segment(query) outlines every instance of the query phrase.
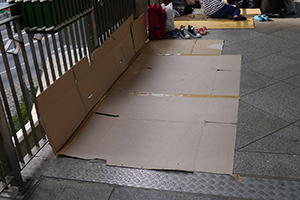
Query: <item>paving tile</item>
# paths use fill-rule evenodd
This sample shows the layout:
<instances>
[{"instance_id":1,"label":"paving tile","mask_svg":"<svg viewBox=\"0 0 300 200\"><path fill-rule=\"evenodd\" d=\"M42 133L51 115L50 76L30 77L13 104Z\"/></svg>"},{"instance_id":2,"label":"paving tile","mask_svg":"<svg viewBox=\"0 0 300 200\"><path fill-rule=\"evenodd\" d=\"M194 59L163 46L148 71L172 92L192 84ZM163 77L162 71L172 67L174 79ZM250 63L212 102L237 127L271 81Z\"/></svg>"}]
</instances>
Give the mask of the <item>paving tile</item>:
<instances>
[{"instance_id":1,"label":"paving tile","mask_svg":"<svg viewBox=\"0 0 300 200\"><path fill-rule=\"evenodd\" d=\"M211 200L211 198L206 196L194 194L187 193L183 193L166 191L152 190L135 188L125 187L116 187L113 192L109 200L128 200L126 199L135 200L141 200L145 199L150 200L183 200L181 199L190 200Z\"/></svg>"},{"instance_id":2,"label":"paving tile","mask_svg":"<svg viewBox=\"0 0 300 200\"><path fill-rule=\"evenodd\" d=\"M60 179L46 178L42 178L41 181L27 199L28 200L39 200L43 199L52 200L72 200L76 199L85 200L83 199L90 200L107 200L112 192L113 191L113 187L109 185L105 184L86 182L80 181L76 181Z\"/></svg>"},{"instance_id":3,"label":"paving tile","mask_svg":"<svg viewBox=\"0 0 300 200\"><path fill-rule=\"evenodd\" d=\"M283 58L281 53L277 53L275 54L269 55L251 62L249 62L243 65L243 68L249 69L261 74L280 80L288 78L297 74L300 74L300 69L299 64L300 66L300 61L284 57Z\"/></svg>"},{"instance_id":4,"label":"paving tile","mask_svg":"<svg viewBox=\"0 0 300 200\"><path fill-rule=\"evenodd\" d=\"M299 43L300 39L299 35L300 33L300 29L299 25L300 25L298 21L297 27L291 26L293 27L286 27L283 29L272 34L279 36L283 38L290 39L296 41L298 41ZM290 19L289 21L286 23L290 23ZM287 33L288 31L288 35Z\"/></svg>"},{"instance_id":5,"label":"paving tile","mask_svg":"<svg viewBox=\"0 0 300 200\"><path fill-rule=\"evenodd\" d=\"M243 66L241 72L240 91L240 96L250 93L259 89L267 86L276 82L277 80L274 79L269 77L255 72L247 69L245 68L248 68ZM248 64L243 64L246 65Z\"/></svg>"},{"instance_id":6,"label":"paving tile","mask_svg":"<svg viewBox=\"0 0 300 200\"><path fill-rule=\"evenodd\" d=\"M284 82L285 82L292 85L299 87L300 87L300 75L296 75L294 76L284 80Z\"/></svg>"},{"instance_id":7,"label":"paving tile","mask_svg":"<svg viewBox=\"0 0 300 200\"><path fill-rule=\"evenodd\" d=\"M300 128L292 125L289 126L284 128L280 130L249 145L241 149L239 151L256 152L272 153L291 154L299 154L300 156Z\"/></svg>"},{"instance_id":8,"label":"paving tile","mask_svg":"<svg viewBox=\"0 0 300 200\"><path fill-rule=\"evenodd\" d=\"M299 102L300 94L300 88L281 82L279 82L270 86L242 97L242 100L249 104L288 122L292 123L300 119L300 106Z\"/></svg>"},{"instance_id":9,"label":"paving tile","mask_svg":"<svg viewBox=\"0 0 300 200\"><path fill-rule=\"evenodd\" d=\"M238 119L237 131L236 142L236 150L259 139L288 125L288 123L267 113L260 110L242 101L239 102Z\"/></svg>"},{"instance_id":10,"label":"paving tile","mask_svg":"<svg viewBox=\"0 0 300 200\"><path fill-rule=\"evenodd\" d=\"M223 54L227 55L238 54L242 54L243 57L242 62L244 63L258 59L276 53L300 44L299 42L292 41L287 39L281 38L277 36L269 35L268 36L264 35L264 36L251 39L251 41L247 40L248 41L244 41L231 45L226 45L225 41L225 46L223 50Z\"/></svg>"},{"instance_id":11,"label":"paving tile","mask_svg":"<svg viewBox=\"0 0 300 200\"><path fill-rule=\"evenodd\" d=\"M250 41L254 38L261 37L264 35L262 34L257 32L253 29L235 29L233 35L233 30L221 29L223 30L210 30L210 33L202 37L201 39L207 39L211 40L216 39L221 39L225 40L225 46L228 45L233 45L237 43L239 43L243 41Z\"/></svg>"},{"instance_id":12,"label":"paving tile","mask_svg":"<svg viewBox=\"0 0 300 200\"><path fill-rule=\"evenodd\" d=\"M296 127L300 127L300 120L296 122L292 125L298 126Z\"/></svg>"},{"instance_id":13,"label":"paving tile","mask_svg":"<svg viewBox=\"0 0 300 200\"><path fill-rule=\"evenodd\" d=\"M300 179L300 155L292 155L276 154L266 153L244 152L239 152L235 152L234 167L233 174L248 174L254 175L272 177L289 178L293 178Z\"/></svg>"},{"instance_id":14,"label":"paving tile","mask_svg":"<svg viewBox=\"0 0 300 200\"><path fill-rule=\"evenodd\" d=\"M294 46L290 48L286 49L285 50L280 52L280 56L284 58L284 60L287 59L292 59L296 61L299 61L299 56L300 46L298 45L296 46Z\"/></svg>"}]
</instances>

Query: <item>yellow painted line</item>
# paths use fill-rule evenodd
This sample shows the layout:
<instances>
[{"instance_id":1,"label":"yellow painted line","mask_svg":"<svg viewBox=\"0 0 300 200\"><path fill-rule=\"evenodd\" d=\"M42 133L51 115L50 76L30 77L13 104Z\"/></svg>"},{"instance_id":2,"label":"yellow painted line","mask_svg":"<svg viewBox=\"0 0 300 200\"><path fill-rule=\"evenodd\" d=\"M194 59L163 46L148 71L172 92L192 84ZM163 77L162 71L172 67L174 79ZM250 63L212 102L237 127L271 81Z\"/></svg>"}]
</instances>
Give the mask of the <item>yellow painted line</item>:
<instances>
[{"instance_id":1,"label":"yellow painted line","mask_svg":"<svg viewBox=\"0 0 300 200\"><path fill-rule=\"evenodd\" d=\"M236 99L240 99L240 96L226 95L219 95L201 94L191 94L173 93L161 93L143 92L135 92L131 94L135 96L144 96L161 97L184 97L201 98L225 98Z\"/></svg>"}]
</instances>

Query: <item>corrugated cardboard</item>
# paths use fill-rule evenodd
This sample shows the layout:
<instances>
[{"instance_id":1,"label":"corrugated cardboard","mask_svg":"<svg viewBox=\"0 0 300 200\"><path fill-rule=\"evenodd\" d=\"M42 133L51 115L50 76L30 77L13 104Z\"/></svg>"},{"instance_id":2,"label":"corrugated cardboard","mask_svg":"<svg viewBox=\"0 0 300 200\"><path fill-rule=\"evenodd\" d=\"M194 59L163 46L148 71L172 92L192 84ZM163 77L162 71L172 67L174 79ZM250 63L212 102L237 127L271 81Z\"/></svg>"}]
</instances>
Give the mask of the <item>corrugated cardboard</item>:
<instances>
[{"instance_id":1,"label":"corrugated cardboard","mask_svg":"<svg viewBox=\"0 0 300 200\"><path fill-rule=\"evenodd\" d=\"M145 18L145 14L142 14L141 16L132 23L131 28L132 35L134 46L134 47L136 54L143 45L144 45L147 39L146 26Z\"/></svg>"},{"instance_id":2,"label":"corrugated cardboard","mask_svg":"<svg viewBox=\"0 0 300 200\"><path fill-rule=\"evenodd\" d=\"M77 84L76 85L78 89L80 95L82 99L84 105L87 111L89 111L97 104L99 100L104 94L104 92L100 93L99 87L97 87L96 81L93 75L92 70L87 57L85 57L77 63L73 68L76 79Z\"/></svg>"},{"instance_id":3,"label":"corrugated cardboard","mask_svg":"<svg viewBox=\"0 0 300 200\"><path fill-rule=\"evenodd\" d=\"M240 55L232 56L158 56L141 54L133 64L131 70L106 100L96 113L81 135L64 154L89 159L105 159L111 165L135 167L139 168L199 171L232 174L235 138L237 118L238 96L229 96L239 94L239 76L223 76L234 80L225 80L222 75L220 81L218 73L236 73L240 71ZM223 81L225 92L218 93L220 85L215 83ZM221 98L207 97L201 97L207 94L221 95ZM194 94L194 96L187 95Z\"/></svg>"},{"instance_id":4,"label":"corrugated cardboard","mask_svg":"<svg viewBox=\"0 0 300 200\"><path fill-rule=\"evenodd\" d=\"M61 77L36 98L39 104L41 121L49 139L54 152L57 152L66 142L71 136L85 117L87 113L75 84L75 80L74 76L73 69L71 69Z\"/></svg>"},{"instance_id":5,"label":"corrugated cardboard","mask_svg":"<svg viewBox=\"0 0 300 200\"><path fill-rule=\"evenodd\" d=\"M167 39L163 40L152 40L148 42L141 48L139 52L141 53L148 54L169 55L221 55L223 46L224 44L224 40L204 40L200 39L196 40L178 40Z\"/></svg>"}]
</instances>

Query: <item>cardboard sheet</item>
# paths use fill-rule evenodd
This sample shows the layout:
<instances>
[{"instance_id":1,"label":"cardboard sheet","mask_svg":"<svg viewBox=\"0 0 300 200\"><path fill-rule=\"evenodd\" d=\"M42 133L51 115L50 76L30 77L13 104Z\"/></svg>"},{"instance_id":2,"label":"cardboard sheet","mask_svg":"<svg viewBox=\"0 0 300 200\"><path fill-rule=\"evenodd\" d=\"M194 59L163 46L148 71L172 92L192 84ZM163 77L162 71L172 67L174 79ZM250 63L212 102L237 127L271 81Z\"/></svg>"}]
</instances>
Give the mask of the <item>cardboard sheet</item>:
<instances>
[{"instance_id":1,"label":"cardboard sheet","mask_svg":"<svg viewBox=\"0 0 300 200\"><path fill-rule=\"evenodd\" d=\"M107 164L112 165L152 169L162 169L192 171L232 174L236 129L241 59L241 55L227 56L158 56L141 54L135 61L131 70L110 95L96 113L78 138L63 154L88 159L98 158L107 160Z\"/></svg>"},{"instance_id":2,"label":"cardboard sheet","mask_svg":"<svg viewBox=\"0 0 300 200\"><path fill-rule=\"evenodd\" d=\"M149 41L146 45L144 45L140 51L140 53L148 54L167 55L221 55L224 43L224 40L205 40L201 39L195 40L178 40L167 39L163 40L153 40Z\"/></svg>"}]
</instances>

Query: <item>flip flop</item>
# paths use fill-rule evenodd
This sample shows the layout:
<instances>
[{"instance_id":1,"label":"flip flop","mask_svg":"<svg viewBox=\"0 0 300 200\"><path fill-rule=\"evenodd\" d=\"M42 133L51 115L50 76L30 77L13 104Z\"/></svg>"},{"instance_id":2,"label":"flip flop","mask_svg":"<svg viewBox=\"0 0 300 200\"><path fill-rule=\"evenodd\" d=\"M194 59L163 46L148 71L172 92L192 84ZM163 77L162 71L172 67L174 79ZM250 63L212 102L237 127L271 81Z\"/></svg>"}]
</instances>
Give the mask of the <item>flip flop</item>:
<instances>
[{"instance_id":1,"label":"flip flop","mask_svg":"<svg viewBox=\"0 0 300 200\"><path fill-rule=\"evenodd\" d=\"M261 15L261 17L262 17L264 21L269 21L269 17L265 14Z\"/></svg>"},{"instance_id":2,"label":"flip flop","mask_svg":"<svg viewBox=\"0 0 300 200\"><path fill-rule=\"evenodd\" d=\"M258 21L264 21L264 18L260 15L256 15L258 16L254 16L254 19Z\"/></svg>"}]
</instances>

